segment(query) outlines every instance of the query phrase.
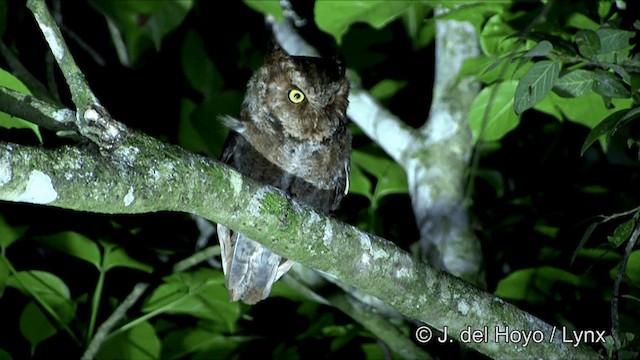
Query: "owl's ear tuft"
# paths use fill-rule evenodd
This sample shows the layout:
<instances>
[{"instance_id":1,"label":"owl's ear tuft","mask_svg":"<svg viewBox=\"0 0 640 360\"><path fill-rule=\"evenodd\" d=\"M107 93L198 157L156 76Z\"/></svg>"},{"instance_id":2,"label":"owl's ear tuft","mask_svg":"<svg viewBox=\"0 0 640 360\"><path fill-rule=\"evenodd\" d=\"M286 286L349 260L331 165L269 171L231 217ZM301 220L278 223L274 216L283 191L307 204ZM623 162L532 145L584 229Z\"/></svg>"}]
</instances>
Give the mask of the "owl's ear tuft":
<instances>
[{"instance_id":1,"label":"owl's ear tuft","mask_svg":"<svg viewBox=\"0 0 640 360\"><path fill-rule=\"evenodd\" d=\"M267 62L271 62L278 63L284 59L288 59L289 55L285 51L278 43L274 41L270 41L269 43L267 52L265 57Z\"/></svg>"},{"instance_id":2,"label":"owl's ear tuft","mask_svg":"<svg viewBox=\"0 0 640 360\"><path fill-rule=\"evenodd\" d=\"M344 56L340 55L333 55L332 59L336 67L336 70L339 77L344 77L346 72L346 67L345 63L346 63Z\"/></svg>"}]
</instances>

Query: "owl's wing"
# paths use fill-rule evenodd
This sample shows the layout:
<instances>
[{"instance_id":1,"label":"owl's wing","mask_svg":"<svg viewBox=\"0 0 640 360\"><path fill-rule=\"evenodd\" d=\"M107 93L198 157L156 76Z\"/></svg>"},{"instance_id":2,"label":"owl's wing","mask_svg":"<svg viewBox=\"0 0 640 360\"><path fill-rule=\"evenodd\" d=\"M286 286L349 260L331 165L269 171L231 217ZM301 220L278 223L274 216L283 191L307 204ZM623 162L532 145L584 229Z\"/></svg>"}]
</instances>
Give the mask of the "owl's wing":
<instances>
[{"instance_id":1,"label":"owl's wing","mask_svg":"<svg viewBox=\"0 0 640 360\"><path fill-rule=\"evenodd\" d=\"M225 282L229 292L229 296L232 301L241 300L248 304L254 304L268 297L274 282L278 280L291 267L292 262L281 257L260 244L239 233L235 233L222 225L218 225L218 231L221 248L223 269L225 276Z\"/></svg>"},{"instance_id":2,"label":"owl's wing","mask_svg":"<svg viewBox=\"0 0 640 360\"><path fill-rule=\"evenodd\" d=\"M248 304L254 304L268 297L274 282L290 269L293 263L272 252L264 246L239 233L233 231L225 226L217 224L219 241L221 249L221 256L226 286L229 292L229 296L232 301L241 300ZM222 161L233 166L237 165L234 159L234 155L242 139L236 134L231 134L227 139L222 156Z\"/></svg>"}]
</instances>

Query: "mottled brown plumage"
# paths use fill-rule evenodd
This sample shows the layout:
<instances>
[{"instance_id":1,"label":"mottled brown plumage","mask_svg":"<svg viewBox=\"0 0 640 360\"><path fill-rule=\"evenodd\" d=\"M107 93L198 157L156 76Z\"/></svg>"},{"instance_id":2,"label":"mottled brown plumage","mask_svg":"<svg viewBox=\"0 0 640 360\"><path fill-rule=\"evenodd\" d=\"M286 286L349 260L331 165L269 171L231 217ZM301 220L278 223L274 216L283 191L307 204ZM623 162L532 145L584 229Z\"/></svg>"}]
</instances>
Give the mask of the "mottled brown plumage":
<instances>
[{"instance_id":1,"label":"mottled brown plumage","mask_svg":"<svg viewBox=\"0 0 640 360\"><path fill-rule=\"evenodd\" d=\"M224 162L232 166L242 173L258 181L278 187L293 197L324 213L335 209L348 189L348 184L351 138L347 128L346 110L348 102L348 83L345 77L343 64L337 61L317 58L289 56L278 45L273 45L266 57L264 65L255 72L249 82L239 119L224 116L223 121L231 130L222 158ZM222 260L227 286L231 300L253 304L267 297L274 282L291 267L292 262L282 258L262 245L219 224L218 231L222 252Z\"/></svg>"}]
</instances>

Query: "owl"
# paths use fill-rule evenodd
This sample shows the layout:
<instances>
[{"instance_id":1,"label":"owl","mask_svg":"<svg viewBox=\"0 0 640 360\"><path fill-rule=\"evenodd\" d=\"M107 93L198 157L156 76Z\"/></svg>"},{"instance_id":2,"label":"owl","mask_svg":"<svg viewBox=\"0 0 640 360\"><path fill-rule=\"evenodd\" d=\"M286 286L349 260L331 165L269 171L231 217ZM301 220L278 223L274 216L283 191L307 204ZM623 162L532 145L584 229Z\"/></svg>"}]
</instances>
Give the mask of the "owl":
<instances>
[{"instance_id":1,"label":"owl","mask_svg":"<svg viewBox=\"0 0 640 360\"><path fill-rule=\"evenodd\" d=\"M272 44L266 55L264 64L257 69L249 81L239 118L226 116L221 119L230 130L222 156L222 161L257 181L277 187L296 199L323 213L334 210L347 192L350 162L351 136L347 128L346 110L348 103L349 84L345 77L343 62L312 57L290 56L276 44ZM232 301L241 300L248 304L254 304L268 297L272 286L294 263L290 260L284 259L264 246L239 233L233 231L219 224L218 230L225 281Z\"/></svg>"}]
</instances>

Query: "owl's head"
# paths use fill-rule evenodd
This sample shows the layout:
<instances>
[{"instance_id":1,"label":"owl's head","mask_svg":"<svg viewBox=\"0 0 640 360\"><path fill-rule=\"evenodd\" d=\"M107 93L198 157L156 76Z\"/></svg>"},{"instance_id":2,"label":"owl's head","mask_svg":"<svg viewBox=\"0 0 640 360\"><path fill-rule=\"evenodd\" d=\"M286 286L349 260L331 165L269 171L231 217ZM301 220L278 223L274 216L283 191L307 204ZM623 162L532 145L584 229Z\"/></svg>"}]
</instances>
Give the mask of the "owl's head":
<instances>
[{"instance_id":1,"label":"owl's head","mask_svg":"<svg viewBox=\"0 0 640 360\"><path fill-rule=\"evenodd\" d=\"M345 77L345 68L341 60L310 57L290 56L275 43L267 53L264 64L255 72L250 81L243 105L243 112L258 130L275 134L279 133L298 140L325 141L344 129L346 122L346 110L348 103L349 84Z\"/></svg>"}]
</instances>

